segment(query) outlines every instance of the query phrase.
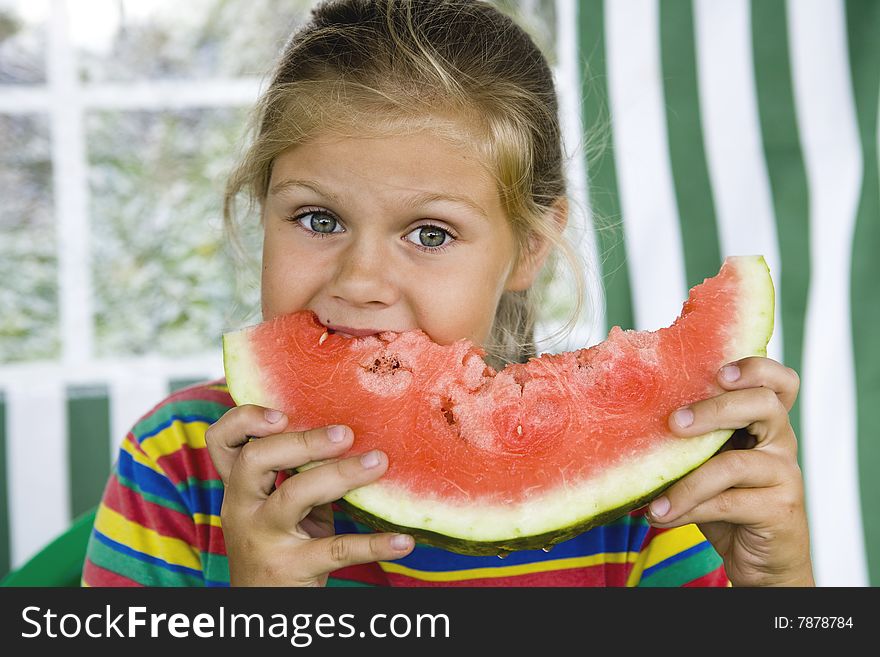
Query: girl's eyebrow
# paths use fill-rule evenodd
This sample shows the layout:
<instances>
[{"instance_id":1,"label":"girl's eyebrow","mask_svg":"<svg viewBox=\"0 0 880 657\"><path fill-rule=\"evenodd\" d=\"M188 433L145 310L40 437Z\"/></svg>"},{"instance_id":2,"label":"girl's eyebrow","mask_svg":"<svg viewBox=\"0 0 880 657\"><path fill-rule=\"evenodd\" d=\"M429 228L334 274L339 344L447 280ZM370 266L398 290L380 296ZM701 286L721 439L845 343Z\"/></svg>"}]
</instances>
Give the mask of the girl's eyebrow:
<instances>
[{"instance_id":1,"label":"girl's eyebrow","mask_svg":"<svg viewBox=\"0 0 880 657\"><path fill-rule=\"evenodd\" d=\"M292 179L284 179L271 187L269 191L269 195L274 196L295 187L304 187L328 199L337 203L342 201L337 195L325 190L316 182L308 180Z\"/></svg>"},{"instance_id":2,"label":"girl's eyebrow","mask_svg":"<svg viewBox=\"0 0 880 657\"><path fill-rule=\"evenodd\" d=\"M485 210L478 204L466 196L453 195L434 192L424 192L403 199L406 207L415 208L428 203L436 201L452 202L465 206L482 218L488 221L488 217ZM340 205L343 203L339 196L322 188L316 181L299 179L284 179L272 186L269 191L269 195L274 196L296 187L303 187Z\"/></svg>"}]
</instances>

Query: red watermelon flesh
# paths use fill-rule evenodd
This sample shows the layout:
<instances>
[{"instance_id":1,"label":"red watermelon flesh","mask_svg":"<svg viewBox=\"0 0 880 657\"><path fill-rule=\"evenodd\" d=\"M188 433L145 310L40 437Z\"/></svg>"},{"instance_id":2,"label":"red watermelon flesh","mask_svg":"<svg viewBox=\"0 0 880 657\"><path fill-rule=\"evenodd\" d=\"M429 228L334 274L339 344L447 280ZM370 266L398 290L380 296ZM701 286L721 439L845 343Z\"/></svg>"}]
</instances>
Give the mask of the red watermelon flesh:
<instances>
[{"instance_id":1,"label":"red watermelon flesh","mask_svg":"<svg viewBox=\"0 0 880 657\"><path fill-rule=\"evenodd\" d=\"M329 332L311 311L301 311L224 335L224 358L229 391L238 404L253 403L282 410L290 417L289 432L340 423L352 427L355 437L351 455L377 448L389 454L389 469L379 481L349 493L342 502L355 516L375 528L408 531L424 541L466 553L479 554L550 545L636 508L715 453L734 428L687 440L671 435L668 426L669 413L684 405L722 393L715 380L721 365L751 355L765 355L773 324L773 287L765 261L759 257L728 257L718 275L693 288L674 324L653 332L612 329L605 341L593 347L554 355L548 353L497 372L483 361L484 351L467 340L439 346L420 330L351 338Z\"/></svg>"}]
</instances>

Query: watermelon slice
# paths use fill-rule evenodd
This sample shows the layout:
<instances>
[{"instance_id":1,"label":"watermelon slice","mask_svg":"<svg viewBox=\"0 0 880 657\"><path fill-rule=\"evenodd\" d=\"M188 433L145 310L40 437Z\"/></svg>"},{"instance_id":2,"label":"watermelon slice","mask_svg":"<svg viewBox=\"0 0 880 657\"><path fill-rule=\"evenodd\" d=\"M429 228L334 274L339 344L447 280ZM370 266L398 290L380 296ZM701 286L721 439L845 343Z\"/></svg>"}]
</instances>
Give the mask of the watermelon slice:
<instances>
[{"instance_id":1,"label":"watermelon slice","mask_svg":"<svg viewBox=\"0 0 880 657\"><path fill-rule=\"evenodd\" d=\"M752 355L764 355L773 330L774 290L767 265L761 256L728 257L717 275L692 288L680 315L671 326L653 332L612 329L605 341L593 347L559 354L548 354L496 371L484 363L485 352L466 339L441 347L420 330L352 338L329 332L311 311L301 311L223 335L224 363L229 392L237 404L256 404L285 411L291 432L340 423L352 427L355 437L350 456L378 448L389 454L389 468L380 480L348 493L340 502L355 518L378 530L408 532L421 542L468 554L503 554L517 549L547 548L644 505L664 489L711 457L732 434L733 428L691 438L676 437L668 430L668 417L676 408L724 392L716 383L717 371L726 363Z\"/></svg>"}]
</instances>

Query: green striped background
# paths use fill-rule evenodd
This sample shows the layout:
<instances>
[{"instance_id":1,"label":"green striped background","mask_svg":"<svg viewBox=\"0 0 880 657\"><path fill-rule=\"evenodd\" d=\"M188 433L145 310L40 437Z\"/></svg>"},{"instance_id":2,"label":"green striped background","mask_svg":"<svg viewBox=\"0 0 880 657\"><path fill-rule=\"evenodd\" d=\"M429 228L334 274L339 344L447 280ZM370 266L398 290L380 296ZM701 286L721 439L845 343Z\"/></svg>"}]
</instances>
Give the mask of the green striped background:
<instances>
[{"instance_id":1,"label":"green striped background","mask_svg":"<svg viewBox=\"0 0 880 657\"><path fill-rule=\"evenodd\" d=\"M719 0L715 3L749 12L755 98L782 270L775 280L782 321L784 362L802 374L802 390L807 308L812 276L810 229L811 191L804 160L792 70L790 43L792 5L801 10L841 11L845 16L849 80L856 108L861 154L864 167L850 261L831 263L844 272L849 282L852 312L850 320L856 393L858 474L863 532L825 539L824 545L863 545L868 584L880 585L880 441L876 428L880 423L880 340L875 336L880 322L880 191L878 187L878 98L880 94L880 3L873 0L799 0L795 3L778 0ZM686 281L688 288L717 273L722 259L715 194L708 166L698 71L696 10L713 3L687 0L586 0L577 3L582 93L582 117L588 144L605 143L602 152L588 151L589 204L593 213L607 299L607 325L635 329L632 273L623 228L629 218L622 214L618 154L614 151L615 116L609 100L608 13L615 10L656 10L659 35L659 57L668 144L668 154L678 211ZM838 436L804 433L801 396L790 417L800 441L802 467L805 441L824 441L831 456ZM835 489L835 482L823 481L825 473L815 467L804 472L808 496ZM658 253L657 266L663 266L663 255ZM835 408L822 410L834 417Z\"/></svg>"}]
</instances>

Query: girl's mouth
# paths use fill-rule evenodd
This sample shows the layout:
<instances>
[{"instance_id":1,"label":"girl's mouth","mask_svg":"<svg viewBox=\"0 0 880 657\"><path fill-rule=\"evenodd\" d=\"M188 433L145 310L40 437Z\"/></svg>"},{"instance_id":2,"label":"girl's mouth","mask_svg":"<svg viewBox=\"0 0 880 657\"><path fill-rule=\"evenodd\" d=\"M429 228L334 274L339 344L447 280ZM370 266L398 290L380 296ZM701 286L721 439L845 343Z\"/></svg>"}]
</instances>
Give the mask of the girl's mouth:
<instances>
[{"instance_id":1,"label":"girl's mouth","mask_svg":"<svg viewBox=\"0 0 880 657\"><path fill-rule=\"evenodd\" d=\"M326 325L326 328L332 333L338 334L348 338L355 337L361 337L378 334L382 330L372 329L356 329L348 327L333 325Z\"/></svg>"}]
</instances>

